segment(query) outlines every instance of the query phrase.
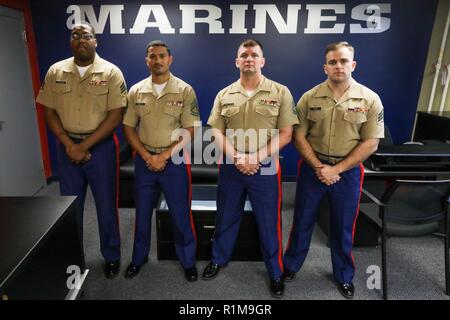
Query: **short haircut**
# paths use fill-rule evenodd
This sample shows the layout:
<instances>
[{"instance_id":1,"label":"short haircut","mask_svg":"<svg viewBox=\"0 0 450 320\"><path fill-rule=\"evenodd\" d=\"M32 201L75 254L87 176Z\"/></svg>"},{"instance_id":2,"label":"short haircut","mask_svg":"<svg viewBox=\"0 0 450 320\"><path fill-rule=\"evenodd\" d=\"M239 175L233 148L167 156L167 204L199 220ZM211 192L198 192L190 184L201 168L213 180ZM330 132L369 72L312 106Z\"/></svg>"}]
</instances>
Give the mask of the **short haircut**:
<instances>
[{"instance_id":1,"label":"short haircut","mask_svg":"<svg viewBox=\"0 0 450 320\"><path fill-rule=\"evenodd\" d=\"M146 48L146 56L148 53L148 51L150 47L165 47L167 50L169 56L171 56L171 52L170 49L166 43L160 40L154 40L149 43L148 44Z\"/></svg>"},{"instance_id":2,"label":"short haircut","mask_svg":"<svg viewBox=\"0 0 450 320\"><path fill-rule=\"evenodd\" d=\"M325 50L325 58L330 51L334 51L340 48L340 47L344 47L348 48L354 55L354 48L352 45L345 41L338 41L340 42L335 42L328 45L327 46Z\"/></svg>"},{"instance_id":3,"label":"short haircut","mask_svg":"<svg viewBox=\"0 0 450 320\"><path fill-rule=\"evenodd\" d=\"M242 41L238 48L238 52L240 47L246 47L244 48L259 46L262 52L263 52L263 48L262 44L258 41L254 39L249 39Z\"/></svg>"},{"instance_id":4,"label":"short haircut","mask_svg":"<svg viewBox=\"0 0 450 320\"><path fill-rule=\"evenodd\" d=\"M73 25L71 31L72 31L76 28L82 27L86 27L86 26L90 28L91 30L92 35L93 33L94 39L96 36L96 32L93 26L89 23L85 21L80 21L82 22Z\"/></svg>"}]
</instances>

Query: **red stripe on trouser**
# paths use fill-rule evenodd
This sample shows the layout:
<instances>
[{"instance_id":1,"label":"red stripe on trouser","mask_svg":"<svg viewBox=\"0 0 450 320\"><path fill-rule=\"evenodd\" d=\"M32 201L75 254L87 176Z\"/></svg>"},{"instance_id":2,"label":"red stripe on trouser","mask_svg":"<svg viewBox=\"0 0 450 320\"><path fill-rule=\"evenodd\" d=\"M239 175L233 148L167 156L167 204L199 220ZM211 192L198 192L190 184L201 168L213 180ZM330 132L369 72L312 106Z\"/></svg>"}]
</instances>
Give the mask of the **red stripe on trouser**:
<instances>
[{"instance_id":1,"label":"red stripe on trouser","mask_svg":"<svg viewBox=\"0 0 450 320\"><path fill-rule=\"evenodd\" d=\"M279 160L278 159L276 164L277 166L278 188L278 203L277 222L277 226L278 242L279 246L278 253L278 262L282 273L283 271L283 261L282 236L281 215L282 192L281 177L281 170L279 162Z\"/></svg>"},{"instance_id":2,"label":"red stripe on trouser","mask_svg":"<svg viewBox=\"0 0 450 320\"><path fill-rule=\"evenodd\" d=\"M119 205L119 184L120 164L120 149L119 140L116 133L114 133L113 136L114 141L116 149L116 218L118 229L119 235L119 239L121 238L120 233L120 228L119 213L118 209Z\"/></svg>"},{"instance_id":3,"label":"red stripe on trouser","mask_svg":"<svg viewBox=\"0 0 450 320\"><path fill-rule=\"evenodd\" d=\"M295 227L295 221L293 218L293 220L289 236L286 251L288 250L291 244L291 237ZM300 171L304 161L303 159L300 159L298 162L297 183L299 181L300 177ZM297 184L298 186L298 183ZM295 211L295 208L294 209Z\"/></svg>"},{"instance_id":4,"label":"red stripe on trouser","mask_svg":"<svg viewBox=\"0 0 450 320\"><path fill-rule=\"evenodd\" d=\"M362 163L359 164L360 168L360 186L359 190L360 194L358 203L357 208L356 214L353 225L352 232L352 248L353 246L354 240L354 236L357 218L358 218L360 206L361 197L362 189L364 178L364 167ZM350 254L352 261L353 265L355 266L354 258L351 250Z\"/></svg>"},{"instance_id":5,"label":"red stripe on trouser","mask_svg":"<svg viewBox=\"0 0 450 320\"><path fill-rule=\"evenodd\" d=\"M184 157L189 181L189 204L190 209L189 211L191 226L192 231L194 235L195 240L197 241L197 238L195 228L192 211L192 183L190 158L188 152L184 148L183 153Z\"/></svg>"}]
</instances>

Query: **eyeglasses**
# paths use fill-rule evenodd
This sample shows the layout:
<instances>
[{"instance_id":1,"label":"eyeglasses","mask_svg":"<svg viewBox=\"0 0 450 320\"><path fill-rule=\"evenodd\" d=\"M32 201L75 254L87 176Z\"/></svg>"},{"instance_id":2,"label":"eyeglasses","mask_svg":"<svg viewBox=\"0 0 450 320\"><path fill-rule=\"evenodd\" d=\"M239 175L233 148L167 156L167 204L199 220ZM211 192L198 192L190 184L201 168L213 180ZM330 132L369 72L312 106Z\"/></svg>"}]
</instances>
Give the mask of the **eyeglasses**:
<instances>
[{"instance_id":1,"label":"eyeglasses","mask_svg":"<svg viewBox=\"0 0 450 320\"><path fill-rule=\"evenodd\" d=\"M79 40L81 39L89 41L90 40L94 39L94 35L90 33L82 33L84 34L76 33L72 33L71 35L71 39L74 40Z\"/></svg>"}]
</instances>

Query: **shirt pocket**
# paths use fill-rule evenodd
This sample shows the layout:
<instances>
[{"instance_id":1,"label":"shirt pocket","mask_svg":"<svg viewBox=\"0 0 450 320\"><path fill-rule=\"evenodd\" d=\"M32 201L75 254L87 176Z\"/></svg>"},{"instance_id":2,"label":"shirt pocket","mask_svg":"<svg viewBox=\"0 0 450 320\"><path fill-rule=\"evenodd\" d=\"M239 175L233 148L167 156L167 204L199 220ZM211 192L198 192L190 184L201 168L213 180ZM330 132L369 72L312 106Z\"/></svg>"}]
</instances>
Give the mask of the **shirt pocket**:
<instances>
[{"instance_id":1,"label":"shirt pocket","mask_svg":"<svg viewBox=\"0 0 450 320\"><path fill-rule=\"evenodd\" d=\"M235 106L235 104L231 102L232 103L224 103L221 111L221 115L227 118L230 118L236 115L240 112L240 108L239 106Z\"/></svg>"},{"instance_id":2,"label":"shirt pocket","mask_svg":"<svg viewBox=\"0 0 450 320\"><path fill-rule=\"evenodd\" d=\"M353 124L361 124L367 121L367 116L365 113L359 112L345 112L344 115L344 120L345 120Z\"/></svg>"},{"instance_id":3,"label":"shirt pocket","mask_svg":"<svg viewBox=\"0 0 450 320\"><path fill-rule=\"evenodd\" d=\"M72 91L71 85L65 82L59 82L57 81L54 86L53 88L53 92L58 95L60 95L68 93Z\"/></svg>"},{"instance_id":4,"label":"shirt pocket","mask_svg":"<svg viewBox=\"0 0 450 320\"><path fill-rule=\"evenodd\" d=\"M180 118L182 113L183 108L182 106L172 105L165 105L163 109L164 109L164 113L173 117Z\"/></svg>"},{"instance_id":5,"label":"shirt pocket","mask_svg":"<svg viewBox=\"0 0 450 320\"><path fill-rule=\"evenodd\" d=\"M92 100L93 110L95 112L101 113L105 113L107 109L108 105L108 86L98 85L88 85L87 90Z\"/></svg>"},{"instance_id":6,"label":"shirt pocket","mask_svg":"<svg viewBox=\"0 0 450 320\"><path fill-rule=\"evenodd\" d=\"M327 113L325 110L321 109L312 109L314 110L309 109L307 115L307 119L314 122L317 122L325 119Z\"/></svg>"},{"instance_id":7,"label":"shirt pocket","mask_svg":"<svg viewBox=\"0 0 450 320\"><path fill-rule=\"evenodd\" d=\"M54 95L55 99L55 106L57 111L62 112L66 108L70 106L71 99L71 95L70 94L72 90L72 86L68 83L64 81L57 81L52 88L52 91Z\"/></svg>"},{"instance_id":8,"label":"shirt pocket","mask_svg":"<svg viewBox=\"0 0 450 320\"><path fill-rule=\"evenodd\" d=\"M265 117L277 117L279 114L279 108L280 107L276 106L258 105L256 106L255 107L255 112Z\"/></svg>"},{"instance_id":9,"label":"shirt pocket","mask_svg":"<svg viewBox=\"0 0 450 320\"><path fill-rule=\"evenodd\" d=\"M150 102L146 101L136 101L133 106L136 114L140 117L143 117L150 114L151 112L151 106Z\"/></svg>"},{"instance_id":10,"label":"shirt pocket","mask_svg":"<svg viewBox=\"0 0 450 320\"><path fill-rule=\"evenodd\" d=\"M255 99L253 103L255 107L255 112L264 117L277 117L279 114L280 104L280 100L278 96L274 95L263 95L256 99Z\"/></svg>"}]
</instances>

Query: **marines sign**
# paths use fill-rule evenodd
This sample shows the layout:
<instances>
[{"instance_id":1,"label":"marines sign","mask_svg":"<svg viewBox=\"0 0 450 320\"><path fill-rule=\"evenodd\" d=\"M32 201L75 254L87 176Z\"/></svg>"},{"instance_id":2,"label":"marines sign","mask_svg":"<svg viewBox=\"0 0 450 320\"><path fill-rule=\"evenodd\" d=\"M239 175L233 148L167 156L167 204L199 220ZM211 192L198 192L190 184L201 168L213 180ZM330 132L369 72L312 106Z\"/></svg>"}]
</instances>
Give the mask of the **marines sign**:
<instances>
[{"instance_id":1,"label":"marines sign","mask_svg":"<svg viewBox=\"0 0 450 320\"><path fill-rule=\"evenodd\" d=\"M353 34L382 33L388 30L391 24L390 14L391 10L391 3L380 3L376 4L361 4L350 8L345 4L287 4L287 11L283 12L274 4L231 4L227 10L214 5L179 4L179 9L181 25L179 29L174 28L167 14L163 4L140 5L132 26L125 26L122 18L125 8L124 4L114 5L101 5L100 9L96 12L93 5L71 5L67 7L67 28L71 29L73 25L82 21L86 21L92 24L99 34L103 33L108 22L111 34L144 34L148 28L156 28L162 34L196 34L196 24L208 24L210 34L265 34L267 30L267 20L271 20L280 34L294 34L299 33L299 11L306 10L307 14L307 27L302 31L306 34L342 34L346 32ZM231 16L231 28L225 29L221 20L226 15ZM339 16L348 16L353 21L347 24L336 22ZM246 28L248 16L254 28ZM322 22L331 22L332 26L326 27L322 26Z\"/></svg>"}]
</instances>

